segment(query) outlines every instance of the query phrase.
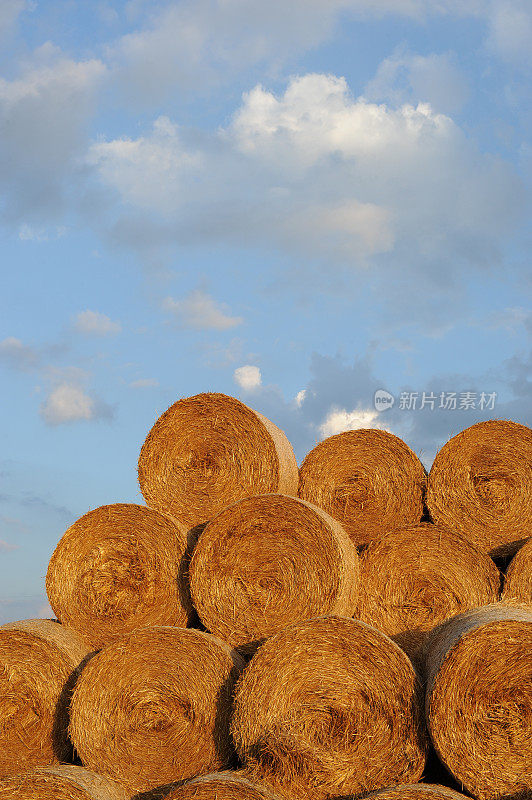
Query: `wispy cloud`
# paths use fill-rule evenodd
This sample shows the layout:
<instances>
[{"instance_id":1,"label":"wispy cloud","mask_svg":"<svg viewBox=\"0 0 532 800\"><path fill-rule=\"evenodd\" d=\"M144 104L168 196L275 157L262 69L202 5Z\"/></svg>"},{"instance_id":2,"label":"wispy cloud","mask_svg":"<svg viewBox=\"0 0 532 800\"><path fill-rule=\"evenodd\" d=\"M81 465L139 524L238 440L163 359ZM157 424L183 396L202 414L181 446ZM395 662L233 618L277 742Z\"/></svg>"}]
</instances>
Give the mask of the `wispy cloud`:
<instances>
[{"instance_id":1,"label":"wispy cloud","mask_svg":"<svg viewBox=\"0 0 532 800\"><path fill-rule=\"evenodd\" d=\"M24 371L30 371L36 369L40 363L40 354L34 347L25 344L19 339L15 337L8 337L0 342L0 361L11 368Z\"/></svg>"},{"instance_id":2,"label":"wispy cloud","mask_svg":"<svg viewBox=\"0 0 532 800\"><path fill-rule=\"evenodd\" d=\"M109 420L113 418L114 414L112 407L95 397L88 394L80 387L74 384L61 383L52 390L40 408L40 414L46 424L53 426L80 421Z\"/></svg>"},{"instance_id":3,"label":"wispy cloud","mask_svg":"<svg viewBox=\"0 0 532 800\"><path fill-rule=\"evenodd\" d=\"M243 323L243 317L231 316L226 305L217 303L212 296L201 289L197 289L181 300L176 300L170 297L166 298L163 303L163 308L172 314L175 322L180 328L227 330L235 327Z\"/></svg>"},{"instance_id":4,"label":"wispy cloud","mask_svg":"<svg viewBox=\"0 0 532 800\"><path fill-rule=\"evenodd\" d=\"M121 329L120 323L112 320L106 315L100 312L91 310L86 310L76 314L74 325L77 331L85 335L104 336L120 333Z\"/></svg>"}]
</instances>

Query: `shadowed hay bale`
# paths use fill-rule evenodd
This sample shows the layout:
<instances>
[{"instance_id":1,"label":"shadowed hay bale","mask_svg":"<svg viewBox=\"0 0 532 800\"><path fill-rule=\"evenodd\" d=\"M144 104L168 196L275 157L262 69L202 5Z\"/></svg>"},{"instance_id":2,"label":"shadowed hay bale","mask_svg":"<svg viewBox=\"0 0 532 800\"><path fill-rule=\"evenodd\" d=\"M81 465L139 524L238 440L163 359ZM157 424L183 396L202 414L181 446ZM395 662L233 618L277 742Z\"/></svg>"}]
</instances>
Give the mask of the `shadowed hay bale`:
<instances>
[{"instance_id":1,"label":"shadowed hay bale","mask_svg":"<svg viewBox=\"0 0 532 800\"><path fill-rule=\"evenodd\" d=\"M395 783L419 780L424 768L426 744L423 722L421 684L406 654L385 635L359 621L337 617L324 617L289 626L266 641L253 657L237 685L232 731L237 750L251 777L285 797L318 800L345 795L356 795Z\"/></svg>"},{"instance_id":2,"label":"shadowed hay bale","mask_svg":"<svg viewBox=\"0 0 532 800\"><path fill-rule=\"evenodd\" d=\"M466 790L481 800L532 798L532 610L496 604L480 609L468 611L442 624L430 634L426 643L426 666L427 678L426 715L432 740L440 758Z\"/></svg>"},{"instance_id":3,"label":"shadowed hay bale","mask_svg":"<svg viewBox=\"0 0 532 800\"><path fill-rule=\"evenodd\" d=\"M138 467L139 485L148 505L176 517L190 527L206 521L232 503L249 496L274 492L297 495L298 467L292 448L284 433L265 417L249 408L235 398L218 393L205 393L177 401L159 418L149 433L141 449Z\"/></svg>"},{"instance_id":4,"label":"shadowed hay bale","mask_svg":"<svg viewBox=\"0 0 532 800\"><path fill-rule=\"evenodd\" d=\"M449 526L492 556L503 556L513 553L531 534L532 504L532 429L512 421L490 420L473 425L450 439L437 454L428 478L427 505L434 522Z\"/></svg>"},{"instance_id":5,"label":"shadowed hay bale","mask_svg":"<svg viewBox=\"0 0 532 800\"><path fill-rule=\"evenodd\" d=\"M465 795L444 786L433 784L402 784L371 793L366 797L377 798L380 800L464 800Z\"/></svg>"},{"instance_id":6,"label":"shadowed hay bale","mask_svg":"<svg viewBox=\"0 0 532 800\"><path fill-rule=\"evenodd\" d=\"M424 523L388 531L370 544L361 556L360 602L355 616L387 634L417 663L426 634L441 622L463 611L497 601L500 587L500 573L490 557L450 530L443 527Z\"/></svg>"},{"instance_id":7,"label":"shadowed hay bale","mask_svg":"<svg viewBox=\"0 0 532 800\"><path fill-rule=\"evenodd\" d=\"M129 800L128 795L120 786L82 767L65 765L53 768L41 768L26 772L0 781L0 800L58 800Z\"/></svg>"},{"instance_id":8,"label":"shadowed hay bale","mask_svg":"<svg viewBox=\"0 0 532 800\"><path fill-rule=\"evenodd\" d=\"M193 602L204 625L214 634L247 652L252 652L260 641L291 623L327 614L352 616L357 602L359 577L358 555L351 541L339 524L319 508L296 498L280 495L264 495L243 500L223 511L206 526L193 553L189 573L190 585Z\"/></svg>"},{"instance_id":9,"label":"shadowed hay bale","mask_svg":"<svg viewBox=\"0 0 532 800\"><path fill-rule=\"evenodd\" d=\"M305 457L300 470L299 497L319 506L340 522L357 546L366 544L379 536L384 529L419 522L422 516L426 474L425 469L415 454L401 439L386 431L374 429L359 429L334 435L320 443Z\"/></svg>"},{"instance_id":10,"label":"shadowed hay bale","mask_svg":"<svg viewBox=\"0 0 532 800\"><path fill-rule=\"evenodd\" d=\"M34 619L0 626L0 778L28 770L33 767L53 765L71 759L72 749L67 736L68 716L68 705L78 668L88 654L87 648L75 633L50 620Z\"/></svg>"},{"instance_id":11,"label":"shadowed hay bale","mask_svg":"<svg viewBox=\"0 0 532 800\"><path fill-rule=\"evenodd\" d=\"M273 793L263 786L252 782L240 774L228 772L220 772L198 777L175 789L165 796L165 800L280 800ZM239 773L244 772L240 769Z\"/></svg>"},{"instance_id":12,"label":"shadowed hay bale","mask_svg":"<svg viewBox=\"0 0 532 800\"><path fill-rule=\"evenodd\" d=\"M521 603L532 604L532 538L525 543L513 558L507 570L502 597L503 602L510 603L516 602Z\"/></svg>"},{"instance_id":13,"label":"shadowed hay bale","mask_svg":"<svg viewBox=\"0 0 532 800\"><path fill-rule=\"evenodd\" d=\"M184 577L187 531L181 524L149 508L133 504L114 504L100 507L84 515L66 531L51 557L46 578L47 594L53 610L62 623L74 629L95 649L138 627L152 624L185 626L192 608Z\"/></svg>"},{"instance_id":14,"label":"shadowed hay bale","mask_svg":"<svg viewBox=\"0 0 532 800\"><path fill-rule=\"evenodd\" d=\"M136 630L104 648L86 667L76 687L71 704L70 734L84 765L118 782L132 794L227 766L234 753L229 736L229 719L231 714L233 685L244 664L242 658L216 637L196 630L156 626Z\"/></svg>"}]
</instances>

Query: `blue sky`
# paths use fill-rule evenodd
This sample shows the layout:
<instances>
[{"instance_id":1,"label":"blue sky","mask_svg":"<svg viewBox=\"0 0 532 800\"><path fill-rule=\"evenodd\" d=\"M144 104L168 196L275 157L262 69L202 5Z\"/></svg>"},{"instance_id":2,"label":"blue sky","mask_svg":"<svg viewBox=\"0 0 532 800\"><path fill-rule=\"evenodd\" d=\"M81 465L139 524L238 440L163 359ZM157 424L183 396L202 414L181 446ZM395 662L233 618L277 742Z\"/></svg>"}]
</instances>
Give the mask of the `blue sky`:
<instances>
[{"instance_id":1,"label":"blue sky","mask_svg":"<svg viewBox=\"0 0 532 800\"><path fill-rule=\"evenodd\" d=\"M505 418L531 425L530 197L532 162L530 87L532 8L526 0L233 0L96 2L4 0L0 8L0 217L2 288L0 327L0 375L3 407L0 444L0 622L48 614L43 582L50 554L66 528L87 510L109 502L141 502L136 479L137 452L154 420L175 400L204 390L234 394L285 429L300 459L323 437L351 427L384 427L405 439L429 468L435 453L451 435L481 419ZM376 411L373 394L380 388L394 395L393 407Z\"/></svg>"}]
</instances>

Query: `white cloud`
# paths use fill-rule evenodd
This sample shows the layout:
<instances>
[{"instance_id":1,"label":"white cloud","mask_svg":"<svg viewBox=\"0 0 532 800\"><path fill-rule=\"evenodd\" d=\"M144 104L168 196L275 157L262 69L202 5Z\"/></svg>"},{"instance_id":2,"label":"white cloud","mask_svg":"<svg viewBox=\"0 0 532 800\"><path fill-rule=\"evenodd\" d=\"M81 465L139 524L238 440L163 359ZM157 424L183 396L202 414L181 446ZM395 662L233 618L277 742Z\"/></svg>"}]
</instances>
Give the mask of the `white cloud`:
<instances>
[{"instance_id":1,"label":"white cloud","mask_svg":"<svg viewBox=\"0 0 532 800\"><path fill-rule=\"evenodd\" d=\"M532 65L532 6L529 0L492 0L489 17L490 32L488 42L492 49L505 60L512 63L515 67L529 69Z\"/></svg>"},{"instance_id":2,"label":"white cloud","mask_svg":"<svg viewBox=\"0 0 532 800\"><path fill-rule=\"evenodd\" d=\"M387 429L382 423L378 422L379 412L371 409L358 408L350 411L343 409L333 407L319 427L320 434L325 438L345 431L366 428L372 428Z\"/></svg>"},{"instance_id":3,"label":"white cloud","mask_svg":"<svg viewBox=\"0 0 532 800\"><path fill-rule=\"evenodd\" d=\"M33 347L26 345L19 339L15 337L8 337L0 342L0 361L14 369L27 370L31 370L35 368L39 365L40 358L38 353Z\"/></svg>"},{"instance_id":4,"label":"white cloud","mask_svg":"<svg viewBox=\"0 0 532 800\"><path fill-rule=\"evenodd\" d=\"M305 399L307 391L308 390L304 389L299 391L296 395L294 399L295 405L299 408L301 407Z\"/></svg>"},{"instance_id":5,"label":"white cloud","mask_svg":"<svg viewBox=\"0 0 532 800\"><path fill-rule=\"evenodd\" d=\"M23 241L45 242L61 238L66 234L67 230L66 226L47 227L43 226L37 227L24 223L19 227L18 238Z\"/></svg>"},{"instance_id":6,"label":"white cloud","mask_svg":"<svg viewBox=\"0 0 532 800\"><path fill-rule=\"evenodd\" d=\"M112 417L112 409L107 405L85 393L80 387L73 384L61 383L53 389L40 408L40 413L44 421L49 425L53 426L83 420L88 421Z\"/></svg>"},{"instance_id":7,"label":"white cloud","mask_svg":"<svg viewBox=\"0 0 532 800\"><path fill-rule=\"evenodd\" d=\"M77 314L75 320L75 328L81 333L88 335L104 336L117 333L121 331L121 327L120 323L113 321L106 315L100 312L90 310L86 310Z\"/></svg>"},{"instance_id":8,"label":"white cloud","mask_svg":"<svg viewBox=\"0 0 532 800\"><path fill-rule=\"evenodd\" d=\"M20 15L29 6L27 0L3 0L0 4L0 38L1 38L8 34Z\"/></svg>"},{"instance_id":9,"label":"white cloud","mask_svg":"<svg viewBox=\"0 0 532 800\"><path fill-rule=\"evenodd\" d=\"M151 378L147 378L145 379L140 379L130 382L129 386L132 388L148 388L155 387L159 386L159 382L155 379Z\"/></svg>"},{"instance_id":10,"label":"white cloud","mask_svg":"<svg viewBox=\"0 0 532 800\"><path fill-rule=\"evenodd\" d=\"M240 317L229 316L226 304L217 304L211 296L199 288L182 300L176 300L168 296L163 303L163 308L172 313L177 324L182 328L226 330L240 325L244 320Z\"/></svg>"},{"instance_id":11,"label":"white cloud","mask_svg":"<svg viewBox=\"0 0 532 800\"><path fill-rule=\"evenodd\" d=\"M259 388L262 384L261 372L258 366L244 365L234 370L234 381L245 391L252 391Z\"/></svg>"}]
</instances>

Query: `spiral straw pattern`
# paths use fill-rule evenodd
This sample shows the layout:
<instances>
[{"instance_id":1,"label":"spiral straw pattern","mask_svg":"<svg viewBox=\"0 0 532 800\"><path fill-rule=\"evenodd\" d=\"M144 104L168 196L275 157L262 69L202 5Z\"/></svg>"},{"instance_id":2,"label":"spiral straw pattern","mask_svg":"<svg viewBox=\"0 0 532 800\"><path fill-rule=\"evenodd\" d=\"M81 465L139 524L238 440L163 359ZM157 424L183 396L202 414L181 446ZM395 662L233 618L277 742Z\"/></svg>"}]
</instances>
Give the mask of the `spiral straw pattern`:
<instances>
[{"instance_id":1,"label":"spiral straw pattern","mask_svg":"<svg viewBox=\"0 0 532 800\"><path fill-rule=\"evenodd\" d=\"M173 790L165 796L165 800L280 800L277 796L264 787L252 782L239 774L231 772L221 772L202 776L194 779ZM244 772L240 769L239 773Z\"/></svg>"},{"instance_id":2,"label":"spiral straw pattern","mask_svg":"<svg viewBox=\"0 0 532 800\"><path fill-rule=\"evenodd\" d=\"M78 766L66 765L53 768L40 768L0 780L0 800L57 800L129 800L127 793L118 785L90 771Z\"/></svg>"}]
</instances>

